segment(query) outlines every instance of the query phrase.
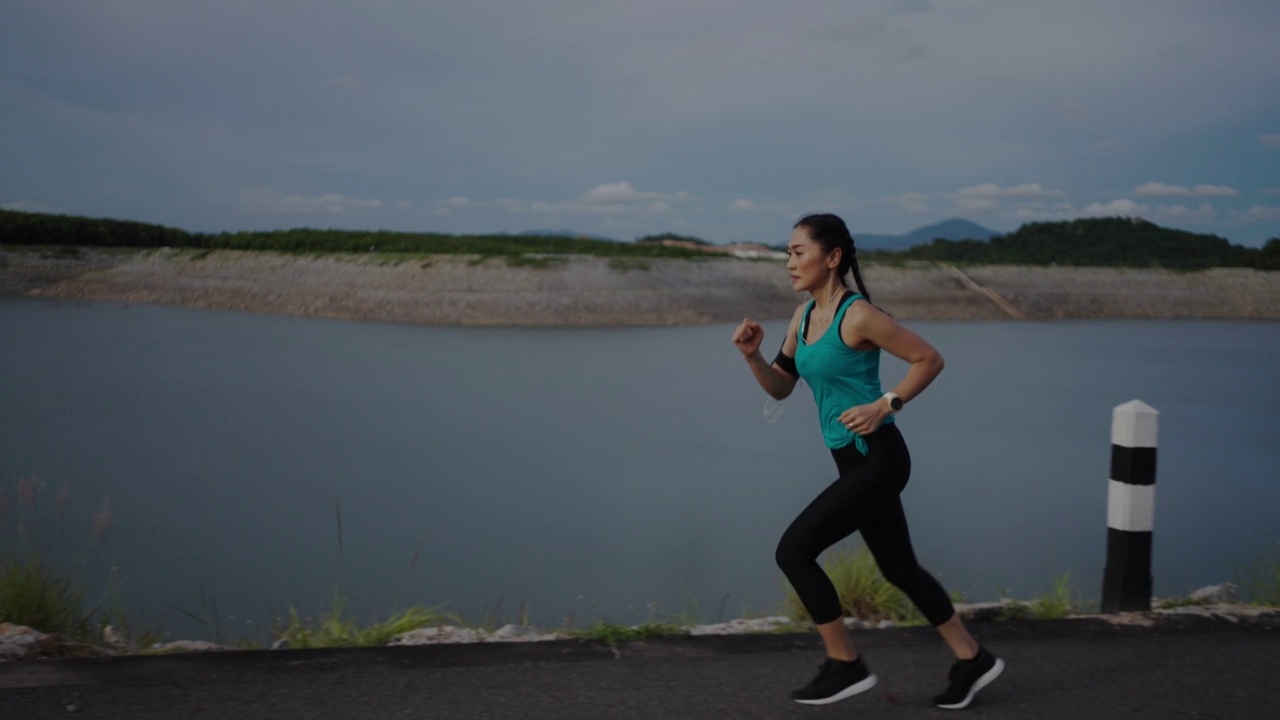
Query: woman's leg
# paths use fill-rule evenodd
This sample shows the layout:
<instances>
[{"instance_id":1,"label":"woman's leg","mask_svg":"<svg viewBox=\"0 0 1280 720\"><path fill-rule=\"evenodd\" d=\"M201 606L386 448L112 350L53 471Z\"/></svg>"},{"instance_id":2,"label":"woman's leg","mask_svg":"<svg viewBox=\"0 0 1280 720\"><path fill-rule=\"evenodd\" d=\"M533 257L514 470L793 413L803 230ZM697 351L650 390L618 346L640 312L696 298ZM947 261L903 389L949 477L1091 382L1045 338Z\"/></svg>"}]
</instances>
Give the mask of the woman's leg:
<instances>
[{"instance_id":1,"label":"woman's leg","mask_svg":"<svg viewBox=\"0 0 1280 720\"><path fill-rule=\"evenodd\" d=\"M856 507L866 492L855 479L842 477L831 484L799 514L784 533L776 549L776 562L786 576L817 627L829 657L850 662L858 657L842 619L842 611L836 589L816 559L823 550L858 530Z\"/></svg>"}]
</instances>

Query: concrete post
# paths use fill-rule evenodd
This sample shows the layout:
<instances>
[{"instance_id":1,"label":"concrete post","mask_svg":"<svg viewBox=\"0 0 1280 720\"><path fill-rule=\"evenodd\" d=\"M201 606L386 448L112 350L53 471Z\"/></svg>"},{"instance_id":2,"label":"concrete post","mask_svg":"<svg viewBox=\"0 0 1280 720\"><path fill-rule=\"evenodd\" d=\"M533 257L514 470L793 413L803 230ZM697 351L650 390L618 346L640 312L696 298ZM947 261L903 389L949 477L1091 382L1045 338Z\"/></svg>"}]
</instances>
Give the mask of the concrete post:
<instances>
[{"instance_id":1,"label":"concrete post","mask_svg":"<svg viewBox=\"0 0 1280 720\"><path fill-rule=\"evenodd\" d=\"M1134 400L1113 409L1111 464L1108 499L1108 531L1107 554L1101 609L1104 613L1150 610L1153 584L1151 571L1158 412L1144 403Z\"/></svg>"}]
</instances>

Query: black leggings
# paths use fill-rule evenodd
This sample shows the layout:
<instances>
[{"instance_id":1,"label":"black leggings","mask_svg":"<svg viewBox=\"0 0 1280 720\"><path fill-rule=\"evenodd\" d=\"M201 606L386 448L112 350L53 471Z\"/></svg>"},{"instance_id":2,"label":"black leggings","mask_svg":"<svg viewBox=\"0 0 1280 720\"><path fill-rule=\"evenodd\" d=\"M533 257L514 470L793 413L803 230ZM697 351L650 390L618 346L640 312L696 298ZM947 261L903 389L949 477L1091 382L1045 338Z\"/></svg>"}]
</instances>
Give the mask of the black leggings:
<instances>
[{"instance_id":1,"label":"black leggings","mask_svg":"<svg viewBox=\"0 0 1280 720\"><path fill-rule=\"evenodd\" d=\"M821 551L859 530L883 576L906 594L931 624L940 625L953 617L954 608L945 590L917 561L911 543L905 515L899 496L909 480L911 460L904 438L894 424L888 424L866 437L869 452L864 457L852 444L832 451L840 476L802 511L783 534L776 551L776 562L788 579L815 623L823 624L839 619L842 614L836 589L817 561Z\"/></svg>"}]
</instances>

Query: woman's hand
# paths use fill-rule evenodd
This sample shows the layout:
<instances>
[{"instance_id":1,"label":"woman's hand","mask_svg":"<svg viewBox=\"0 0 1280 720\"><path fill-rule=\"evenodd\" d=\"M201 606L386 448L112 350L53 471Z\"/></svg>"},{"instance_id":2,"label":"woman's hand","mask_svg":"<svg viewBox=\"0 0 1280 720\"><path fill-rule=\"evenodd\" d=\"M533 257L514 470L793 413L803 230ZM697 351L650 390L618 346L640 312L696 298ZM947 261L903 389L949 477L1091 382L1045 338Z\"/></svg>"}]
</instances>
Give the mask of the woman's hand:
<instances>
[{"instance_id":1,"label":"woman's hand","mask_svg":"<svg viewBox=\"0 0 1280 720\"><path fill-rule=\"evenodd\" d=\"M760 324L745 317L742 323L733 331L732 341L744 356L750 357L758 352L764 337L764 330Z\"/></svg>"},{"instance_id":2,"label":"woman's hand","mask_svg":"<svg viewBox=\"0 0 1280 720\"><path fill-rule=\"evenodd\" d=\"M875 402L857 406L848 409L839 416L839 420L849 431L859 435L866 436L876 431L890 412L888 404L881 399Z\"/></svg>"}]
</instances>

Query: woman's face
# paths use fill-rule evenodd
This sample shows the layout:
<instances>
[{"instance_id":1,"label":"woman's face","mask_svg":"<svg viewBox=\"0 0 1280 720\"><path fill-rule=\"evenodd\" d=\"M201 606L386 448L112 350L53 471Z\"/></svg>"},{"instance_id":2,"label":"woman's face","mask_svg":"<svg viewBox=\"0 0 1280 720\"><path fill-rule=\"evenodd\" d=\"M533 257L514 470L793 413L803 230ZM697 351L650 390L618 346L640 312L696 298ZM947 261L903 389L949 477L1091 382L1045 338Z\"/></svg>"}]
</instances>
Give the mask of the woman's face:
<instances>
[{"instance_id":1,"label":"woman's face","mask_svg":"<svg viewBox=\"0 0 1280 720\"><path fill-rule=\"evenodd\" d=\"M812 291L824 287L837 263L834 253L825 252L821 245L811 239L807 228L802 226L793 230L788 245L788 261L787 266L794 291Z\"/></svg>"}]
</instances>

